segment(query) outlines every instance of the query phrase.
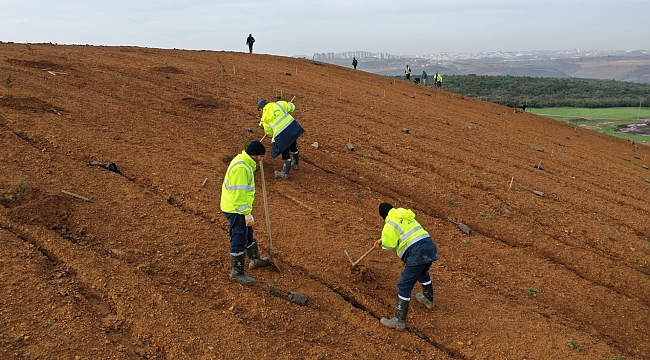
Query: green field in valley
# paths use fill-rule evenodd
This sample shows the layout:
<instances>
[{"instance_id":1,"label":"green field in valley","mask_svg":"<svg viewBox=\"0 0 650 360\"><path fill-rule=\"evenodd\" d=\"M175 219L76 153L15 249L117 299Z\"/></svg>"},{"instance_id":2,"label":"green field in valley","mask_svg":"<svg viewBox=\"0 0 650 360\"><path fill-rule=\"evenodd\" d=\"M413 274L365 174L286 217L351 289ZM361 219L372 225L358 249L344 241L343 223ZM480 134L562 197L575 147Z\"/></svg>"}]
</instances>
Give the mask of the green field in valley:
<instances>
[{"instance_id":1,"label":"green field in valley","mask_svg":"<svg viewBox=\"0 0 650 360\"><path fill-rule=\"evenodd\" d=\"M650 144L650 108L646 107L588 108L575 108L563 107L561 108L528 108L527 111L533 113L569 123L573 125L587 128L604 133L640 143L646 144ZM625 132L621 131L622 127L627 130Z\"/></svg>"}]
</instances>

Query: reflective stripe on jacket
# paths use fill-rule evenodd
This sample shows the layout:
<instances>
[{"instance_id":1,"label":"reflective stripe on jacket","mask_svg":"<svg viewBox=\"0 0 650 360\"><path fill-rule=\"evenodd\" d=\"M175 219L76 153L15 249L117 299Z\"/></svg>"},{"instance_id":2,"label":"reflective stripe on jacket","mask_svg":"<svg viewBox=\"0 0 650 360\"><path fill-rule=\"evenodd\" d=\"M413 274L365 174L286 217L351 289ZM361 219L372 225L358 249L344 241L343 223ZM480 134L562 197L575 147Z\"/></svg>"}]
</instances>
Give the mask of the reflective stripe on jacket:
<instances>
[{"instance_id":1,"label":"reflective stripe on jacket","mask_svg":"<svg viewBox=\"0 0 650 360\"><path fill-rule=\"evenodd\" d=\"M400 259L409 247L420 240L430 238L430 236L415 219L415 215L410 209L396 208L392 208L389 212L386 218L386 222L382 231L382 247L385 249L395 249Z\"/></svg>"},{"instance_id":2,"label":"reflective stripe on jacket","mask_svg":"<svg viewBox=\"0 0 650 360\"><path fill-rule=\"evenodd\" d=\"M279 102L269 103L264 106L260 123L263 127L266 134L274 139L279 134L291 124L295 119L289 114L295 110L295 104L284 101L277 101Z\"/></svg>"},{"instance_id":3,"label":"reflective stripe on jacket","mask_svg":"<svg viewBox=\"0 0 650 360\"><path fill-rule=\"evenodd\" d=\"M228 213L248 214L251 212L255 194L254 172L256 168L256 162L244 151L232 160L225 175L222 187L221 201L220 206L222 211Z\"/></svg>"}]
</instances>

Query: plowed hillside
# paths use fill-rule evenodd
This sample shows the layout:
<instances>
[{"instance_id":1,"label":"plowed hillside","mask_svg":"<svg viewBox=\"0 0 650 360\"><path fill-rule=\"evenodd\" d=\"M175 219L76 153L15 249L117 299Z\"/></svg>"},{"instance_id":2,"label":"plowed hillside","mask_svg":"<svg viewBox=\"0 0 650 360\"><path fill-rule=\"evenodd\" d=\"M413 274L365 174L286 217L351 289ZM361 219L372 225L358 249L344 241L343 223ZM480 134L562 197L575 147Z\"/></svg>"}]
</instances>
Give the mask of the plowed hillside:
<instances>
[{"instance_id":1,"label":"plowed hillside","mask_svg":"<svg viewBox=\"0 0 650 360\"><path fill-rule=\"evenodd\" d=\"M0 359L555 359L650 359L650 148L527 113L403 81L301 59L242 53L134 48L1 43L0 48L0 272ZM250 140L263 138L256 105L259 96L271 100L278 96L297 105L293 114L307 132L299 139L302 165L287 181L274 176L282 160L268 156L263 160L264 183L256 170L255 232L264 257L270 252L263 193L266 188L272 245L278 267L247 270L258 282L250 287L231 281L228 224L219 207L221 183L229 162ZM355 259L371 248L384 226L377 209L381 201L412 209L438 245L440 259L431 268L437 303L431 311L415 300L416 284L405 331L390 330L378 321L393 314L402 263L393 251L374 251L353 270L343 250ZM306 307L287 300L289 291L309 296ZM119 174L88 163L116 163ZM461 222L473 231L469 235L459 229Z\"/></svg>"}]
</instances>

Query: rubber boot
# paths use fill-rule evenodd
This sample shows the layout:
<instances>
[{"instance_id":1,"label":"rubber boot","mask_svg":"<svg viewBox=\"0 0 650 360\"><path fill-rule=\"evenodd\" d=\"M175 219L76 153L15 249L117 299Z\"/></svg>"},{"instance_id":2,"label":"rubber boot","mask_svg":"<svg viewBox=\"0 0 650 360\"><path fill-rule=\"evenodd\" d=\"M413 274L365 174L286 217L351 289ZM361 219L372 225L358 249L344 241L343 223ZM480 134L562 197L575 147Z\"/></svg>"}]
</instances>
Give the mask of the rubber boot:
<instances>
[{"instance_id":1,"label":"rubber boot","mask_svg":"<svg viewBox=\"0 0 650 360\"><path fill-rule=\"evenodd\" d=\"M275 171L275 175L279 176L285 179L288 179L289 177L289 173L291 169L291 160L290 159L284 160L283 161L283 172Z\"/></svg>"},{"instance_id":2,"label":"rubber boot","mask_svg":"<svg viewBox=\"0 0 650 360\"><path fill-rule=\"evenodd\" d=\"M295 170L298 170L299 168L299 153L298 151L294 153L293 154L293 160L291 164L291 168Z\"/></svg>"},{"instance_id":3,"label":"rubber boot","mask_svg":"<svg viewBox=\"0 0 650 360\"><path fill-rule=\"evenodd\" d=\"M405 327L405 321L408 313L409 307L409 301L402 299L398 297L397 299L395 313L394 317L390 319L386 318L381 318L380 323L390 328L394 328L398 330L403 330Z\"/></svg>"},{"instance_id":4,"label":"rubber boot","mask_svg":"<svg viewBox=\"0 0 650 360\"><path fill-rule=\"evenodd\" d=\"M254 269L260 267L264 267L270 265L270 261L268 257L260 257L259 248L257 242L254 242L253 245L246 250L248 256L250 260L249 267L250 269Z\"/></svg>"},{"instance_id":5,"label":"rubber boot","mask_svg":"<svg viewBox=\"0 0 650 360\"><path fill-rule=\"evenodd\" d=\"M423 285L423 293L417 293L416 295L416 299L421 303L425 305L428 309L432 309L434 306L434 289L432 284L427 284L429 285Z\"/></svg>"},{"instance_id":6,"label":"rubber boot","mask_svg":"<svg viewBox=\"0 0 650 360\"><path fill-rule=\"evenodd\" d=\"M232 271L230 277L234 280L238 281L243 284L247 285L251 285L255 284L255 279L252 278L246 275L244 271L245 254L243 252L241 255L235 256L231 255L231 259Z\"/></svg>"}]
</instances>

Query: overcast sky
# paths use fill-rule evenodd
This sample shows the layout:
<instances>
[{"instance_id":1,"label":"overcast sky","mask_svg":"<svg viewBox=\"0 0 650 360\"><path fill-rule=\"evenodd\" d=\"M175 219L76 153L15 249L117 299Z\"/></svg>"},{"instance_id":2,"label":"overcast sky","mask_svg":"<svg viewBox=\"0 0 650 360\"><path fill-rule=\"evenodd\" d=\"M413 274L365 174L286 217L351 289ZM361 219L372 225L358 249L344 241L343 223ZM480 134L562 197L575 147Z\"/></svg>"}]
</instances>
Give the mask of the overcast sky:
<instances>
[{"instance_id":1,"label":"overcast sky","mask_svg":"<svg viewBox=\"0 0 650 360\"><path fill-rule=\"evenodd\" d=\"M650 0L440 0L417 1L371 0L319 0L315 1L287 0L64 0L0 0L0 41L9 42L140 46L145 47L237 51L248 51L245 41L250 32L256 38L254 52L286 56L305 55L311 57L314 53L359 51L382 52L397 55L420 55L444 52L457 53L473 53L486 51L565 50L650 50Z\"/></svg>"}]
</instances>

